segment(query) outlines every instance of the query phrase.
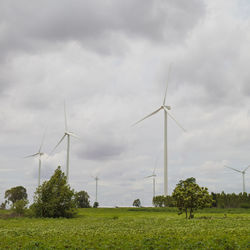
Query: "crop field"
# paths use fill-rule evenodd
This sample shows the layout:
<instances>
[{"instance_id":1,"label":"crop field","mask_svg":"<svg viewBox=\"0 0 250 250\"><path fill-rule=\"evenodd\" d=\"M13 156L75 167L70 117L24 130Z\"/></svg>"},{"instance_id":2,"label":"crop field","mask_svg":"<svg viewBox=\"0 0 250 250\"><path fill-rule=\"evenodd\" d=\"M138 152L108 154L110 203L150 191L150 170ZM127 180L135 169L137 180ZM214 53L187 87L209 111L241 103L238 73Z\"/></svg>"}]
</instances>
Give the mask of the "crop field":
<instances>
[{"instance_id":1,"label":"crop field","mask_svg":"<svg viewBox=\"0 0 250 250\"><path fill-rule=\"evenodd\" d=\"M72 249L250 249L250 213L249 209L230 209L232 210L209 209L195 213L195 218L191 220L186 220L184 215L177 215L177 210L174 208L170 209L154 208L89 208L87 209L80 209L77 217L72 219L67 219L63 218L53 219L23 218L6 218L2 211L0 213L2 217L0 220L0 249L63 249L67 248Z\"/></svg>"}]
</instances>

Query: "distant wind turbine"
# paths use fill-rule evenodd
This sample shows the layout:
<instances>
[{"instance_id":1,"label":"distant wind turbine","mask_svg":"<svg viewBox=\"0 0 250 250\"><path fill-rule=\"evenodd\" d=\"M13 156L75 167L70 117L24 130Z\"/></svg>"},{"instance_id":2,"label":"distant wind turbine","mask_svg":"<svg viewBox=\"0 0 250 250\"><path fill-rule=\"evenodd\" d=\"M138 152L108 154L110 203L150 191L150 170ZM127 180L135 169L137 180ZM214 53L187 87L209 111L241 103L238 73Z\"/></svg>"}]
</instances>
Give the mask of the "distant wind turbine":
<instances>
[{"instance_id":1,"label":"distant wind turbine","mask_svg":"<svg viewBox=\"0 0 250 250\"><path fill-rule=\"evenodd\" d=\"M40 186L40 182L41 168L41 159L44 154L41 150L42 150L43 142L44 144L45 133L44 133L41 143L41 144L37 153L30 155L29 155L24 158L27 158L38 157L39 161L38 176L38 187Z\"/></svg>"},{"instance_id":2,"label":"distant wind turbine","mask_svg":"<svg viewBox=\"0 0 250 250\"><path fill-rule=\"evenodd\" d=\"M98 188L98 180L99 180L98 176L94 176L96 177L92 177L95 179L96 185L96 191L95 198L95 202L97 202Z\"/></svg>"},{"instance_id":3,"label":"distant wind turbine","mask_svg":"<svg viewBox=\"0 0 250 250\"><path fill-rule=\"evenodd\" d=\"M155 167L152 173L153 174L144 178L149 178L153 177L153 199L155 196L155 178L156 176L155 171Z\"/></svg>"},{"instance_id":4,"label":"distant wind turbine","mask_svg":"<svg viewBox=\"0 0 250 250\"><path fill-rule=\"evenodd\" d=\"M170 64L168 75L167 84L164 97L163 104L156 110L150 114L140 120L132 125L133 126L150 117L151 116L155 115L157 113L161 110L165 111L164 112L164 196L167 196L168 194L168 165L167 146L167 118L168 116L173 119L180 128L185 132L187 132L186 131L174 117L169 111L170 109L171 111L171 107L166 105L166 100L168 85L171 67L171 65Z\"/></svg>"},{"instance_id":5,"label":"distant wind turbine","mask_svg":"<svg viewBox=\"0 0 250 250\"><path fill-rule=\"evenodd\" d=\"M225 166L225 167L233 170L242 174L243 182L243 193L246 192L245 189L245 175L246 171L250 166L250 165L248 166L242 171L236 169L228 166Z\"/></svg>"},{"instance_id":6,"label":"distant wind turbine","mask_svg":"<svg viewBox=\"0 0 250 250\"><path fill-rule=\"evenodd\" d=\"M71 136L77 138L78 138L73 132L69 132L68 129L67 123L66 110L66 106L64 101L64 108L65 124L65 130L64 134L60 140L51 152L52 154L55 150L61 143L64 139L66 136L67 138L67 150L66 167L66 176L68 182L69 176L69 159L70 143L70 138Z\"/></svg>"}]
</instances>

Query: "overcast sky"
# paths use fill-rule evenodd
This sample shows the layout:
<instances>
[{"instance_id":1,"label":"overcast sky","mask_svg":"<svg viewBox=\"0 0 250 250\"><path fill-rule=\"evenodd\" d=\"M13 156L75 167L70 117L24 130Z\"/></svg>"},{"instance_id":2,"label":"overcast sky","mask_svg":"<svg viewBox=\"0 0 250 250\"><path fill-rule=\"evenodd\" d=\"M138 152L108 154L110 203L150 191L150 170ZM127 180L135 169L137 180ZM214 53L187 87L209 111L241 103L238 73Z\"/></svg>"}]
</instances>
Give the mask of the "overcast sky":
<instances>
[{"instance_id":1,"label":"overcast sky","mask_svg":"<svg viewBox=\"0 0 250 250\"><path fill-rule=\"evenodd\" d=\"M144 179L156 168L156 195L163 195L163 111L131 128L133 123L155 110L162 104L168 73L169 64L172 64L166 103L172 107L172 113L188 132L184 133L170 118L168 123L169 187L171 193L179 180L194 176L199 185L208 187L210 192L242 192L242 174L224 168L224 164L242 170L250 164L250 4L249 0L129 0L125 1L119 0L54 0L36 1L0 0L0 201L4 200L4 190L22 184L27 190L31 201L37 184L38 160L24 157L37 152L47 127L43 150L47 155L64 134L64 117L63 104L65 99L69 129L79 136L80 140L72 138L71 142L69 183L76 191L85 190L90 194L92 204L95 197L95 182L92 176L98 175L100 179L98 200L101 206L130 206L135 198L140 198L144 207L152 204L152 179ZM65 171L66 157L66 141L64 141L50 157L45 156L42 163L42 181L48 180L59 164ZM246 190L250 192L250 168L246 175Z\"/></svg>"}]
</instances>

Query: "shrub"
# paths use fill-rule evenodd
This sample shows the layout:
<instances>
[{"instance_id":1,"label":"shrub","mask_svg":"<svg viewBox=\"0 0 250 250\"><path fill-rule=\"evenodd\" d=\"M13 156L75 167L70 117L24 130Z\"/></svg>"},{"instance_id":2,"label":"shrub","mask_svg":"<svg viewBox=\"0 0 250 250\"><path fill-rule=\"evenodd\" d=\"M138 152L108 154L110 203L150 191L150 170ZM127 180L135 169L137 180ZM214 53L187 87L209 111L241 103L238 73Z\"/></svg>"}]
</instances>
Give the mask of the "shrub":
<instances>
[{"instance_id":1,"label":"shrub","mask_svg":"<svg viewBox=\"0 0 250 250\"><path fill-rule=\"evenodd\" d=\"M30 207L33 209L35 216L40 217L68 217L66 218L73 217L76 213L76 204L74 198L74 191L70 189L70 187L67 183L66 177L59 167L55 171L53 176L49 179L51 180L45 182L37 188L34 199L34 204Z\"/></svg>"},{"instance_id":2,"label":"shrub","mask_svg":"<svg viewBox=\"0 0 250 250\"><path fill-rule=\"evenodd\" d=\"M98 208L99 207L99 203L98 202L94 202L93 207L94 208Z\"/></svg>"},{"instance_id":3,"label":"shrub","mask_svg":"<svg viewBox=\"0 0 250 250\"><path fill-rule=\"evenodd\" d=\"M137 207L141 207L141 203L140 199L136 199L135 201L134 199L133 206Z\"/></svg>"},{"instance_id":4,"label":"shrub","mask_svg":"<svg viewBox=\"0 0 250 250\"><path fill-rule=\"evenodd\" d=\"M27 209L28 201L23 199L21 200L17 200L12 206L12 211L16 214L20 216L25 214L25 212Z\"/></svg>"}]
</instances>

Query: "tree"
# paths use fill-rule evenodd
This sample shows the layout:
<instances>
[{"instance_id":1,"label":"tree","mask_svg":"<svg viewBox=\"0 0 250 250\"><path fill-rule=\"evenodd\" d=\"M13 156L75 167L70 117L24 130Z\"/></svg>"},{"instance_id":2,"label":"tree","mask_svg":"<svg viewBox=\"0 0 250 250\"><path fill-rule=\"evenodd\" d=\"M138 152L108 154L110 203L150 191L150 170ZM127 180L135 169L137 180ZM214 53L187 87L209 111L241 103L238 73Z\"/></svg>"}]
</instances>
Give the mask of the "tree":
<instances>
[{"instance_id":1,"label":"tree","mask_svg":"<svg viewBox=\"0 0 250 250\"><path fill-rule=\"evenodd\" d=\"M87 192L85 191L80 191L76 193L75 194L75 198L76 204L78 208L89 208L90 206L89 196Z\"/></svg>"},{"instance_id":2,"label":"tree","mask_svg":"<svg viewBox=\"0 0 250 250\"><path fill-rule=\"evenodd\" d=\"M37 217L73 217L76 213L76 204L74 198L74 191L70 189L70 187L67 183L66 177L59 166L55 171L53 175L49 181L45 181L43 184L38 187L35 193L34 202L32 206L32 209Z\"/></svg>"},{"instance_id":3,"label":"tree","mask_svg":"<svg viewBox=\"0 0 250 250\"><path fill-rule=\"evenodd\" d=\"M16 201L21 200L26 200L27 198L27 194L26 189L22 186L16 186L18 187L14 187L8 190L6 190L5 195L5 199L7 199L7 203L12 202L12 206Z\"/></svg>"},{"instance_id":4,"label":"tree","mask_svg":"<svg viewBox=\"0 0 250 250\"><path fill-rule=\"evenodd\" d=\"M95 203L94 201L93 208L98 208L99 207L99 203L96 201Z\"/></svg>"},{"instance_id":5,"label":"tree","mask_svg":"<svg viewBox=\"0 0 250 250\"><path fill-rule=\"evenodd\" d=\"M176 186L174 190L172 195L175 201L175 203L179 210L179 214L182 214L184 211L186 215L186 219L188 216L188 209L189 211L189 219L193 218L194 217L193 212L198 209L201 209L205 207L211 207L213 201L207 190L207 188L201 187L197 184L195 178L192 177L185 180L181 180Z\"/></svg>"},{"instance_id":6,"label":"tree","mask_svg":"<svg viewBox=\"0 0 250 250\"><path fill-rule=\"evenodd\" d=\"M140 199L136 199L135 201L134 199L133 206L137 207L141 207L141 204Z\"/></svg>"}]
</instances>

